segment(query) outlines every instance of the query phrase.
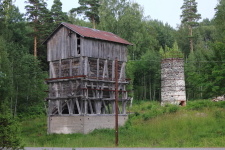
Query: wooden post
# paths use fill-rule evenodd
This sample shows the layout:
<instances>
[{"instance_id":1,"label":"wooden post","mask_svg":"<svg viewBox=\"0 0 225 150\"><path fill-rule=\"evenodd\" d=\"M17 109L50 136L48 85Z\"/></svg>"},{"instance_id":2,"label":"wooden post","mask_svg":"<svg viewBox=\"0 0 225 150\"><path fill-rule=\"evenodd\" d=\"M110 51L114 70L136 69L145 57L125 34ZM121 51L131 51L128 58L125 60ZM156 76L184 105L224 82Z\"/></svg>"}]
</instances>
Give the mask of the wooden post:
<instances>
[{"instance_id":1,"label":"wooden post","mask_svg":"<svg viewBox=\"0 0 225 150\"><path fill-rule=\"evenodd\" d=\"M118 60L116 57L115 64L115 140L116 138L115 143L117 147L118 145Z\"/></svg>"}]
</instances>

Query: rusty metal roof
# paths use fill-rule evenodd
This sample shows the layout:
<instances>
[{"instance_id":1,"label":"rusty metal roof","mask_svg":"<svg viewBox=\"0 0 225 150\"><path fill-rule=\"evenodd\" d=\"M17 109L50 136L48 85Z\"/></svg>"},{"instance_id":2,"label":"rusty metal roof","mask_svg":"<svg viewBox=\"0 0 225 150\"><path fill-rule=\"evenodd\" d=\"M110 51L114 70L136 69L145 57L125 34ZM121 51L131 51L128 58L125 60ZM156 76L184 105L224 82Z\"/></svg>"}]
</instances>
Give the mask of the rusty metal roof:
<instances>
[{"instance_id":1,"label":"rusty metal roof","mask_svg":"<svg viewBox=\"0 0 225 150\"><path fill-rule=\"evenodd\" d=\"M49 40L60 27L64 26L68 28L78 34L83 37L92 38L101 40L114 42L119 43L125 44L128 45L132 45L132 44L116 35L110 32L103 31L86 27L84 27L67 23L62 22L49 36L43 43L44 44Z\"/></svg>"}]
</instances>

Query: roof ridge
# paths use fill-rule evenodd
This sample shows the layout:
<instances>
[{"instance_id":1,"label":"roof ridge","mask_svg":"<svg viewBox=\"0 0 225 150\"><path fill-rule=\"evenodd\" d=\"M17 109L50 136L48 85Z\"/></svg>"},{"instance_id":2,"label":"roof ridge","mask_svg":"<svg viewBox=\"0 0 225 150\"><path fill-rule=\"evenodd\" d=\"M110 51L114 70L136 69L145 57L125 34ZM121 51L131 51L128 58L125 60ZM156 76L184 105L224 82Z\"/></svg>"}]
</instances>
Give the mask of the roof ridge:
<instances>
[{"instance_id":1,"label":"roof ridge","mask_svg":"<svg viewBox=\"0 0 225 150\"><path fill-rule=\"evenodd\" d=\"M83 37L96 39L100 40L113 42L118 43L129 45L133 45L127 41L123 39L117 35L111 32L105 31L100 30L87 27L85 27L68 23L64 22L61 22L58 26L58 27L54 29L52 33L41 43L44 44L55 34L55 32L58 30L63 26L64 26L69 29Z\"/></svg>"},{"instance_id":2,"label":"roof ridge","mask_svg":"<svg viewBox=\"0 0 225 150\"><path fill-rule=\"evenodd\" d=\"M88 28L88 29L100 31L105 32L111 33L115 35L117 35L113 33L108 31L101 30L88 27L76 25L74 24L64 22L60 23L64 25L67 24L69 24L74 26L78 26L84 28Z\"/></svg>"}]
</instances>

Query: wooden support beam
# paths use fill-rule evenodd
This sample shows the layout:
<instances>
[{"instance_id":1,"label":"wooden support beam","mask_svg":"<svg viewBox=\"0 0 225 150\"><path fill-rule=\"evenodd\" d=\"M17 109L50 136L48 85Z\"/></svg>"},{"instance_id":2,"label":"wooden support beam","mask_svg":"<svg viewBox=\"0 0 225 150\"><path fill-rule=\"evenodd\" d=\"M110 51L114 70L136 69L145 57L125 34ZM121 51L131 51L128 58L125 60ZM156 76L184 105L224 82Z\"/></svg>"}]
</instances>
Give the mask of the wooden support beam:
<instances>
[{"instance_id":1,"label":"wooden support beam","mask_svg":"<svg viewBox=\"0 0 225 150\"><path fill-rule=\"evenodd\" d=\"M97 79L99 79L99 57L97 60Z\"/></svg>"},{"instance_id":2,"label":"wooden support beam","mask_svg":"<svg viewBox=\"0 0 225 150\"><path fill-rule=\"evenodd\" d=\"M61 58L59 61L59 69L58 67L59 73L59 77L62 77L62 71Z\"/></svg>"},{"instance_id":3,"label":"wooden support beam","mask_svg":"<svg viewBox=\"0 0 225 150\"><path fill-rule=\"evenodd\" d=\"M49 65L50 74L50 78L56 78L55 70L54 69L53 62L50 62Z\"/></svg>"},{"instance_id":4,"label":"wooden support beam","mask_svg":"<svg viewBox=\"0 0 225 150\"><path fill-rule=\"evenodd\" d=\"M122 114L126 114L126 105L128 101L124 100L123 102L122 100Z\"/></svg>"},{"instance_id":5,"label":"wooden support beam","mask_svg":"<svg viewBox=\"0 0 225 150\"><path fill-rule=\"evenodd\" d=\"M102 114L106 114L106 105L104 100L102 100L103 107L102 110Z\"/></svg>"},{"instance_id":6,"label":"wooden support beam","mask_svg":"<svg viewBox=\"0 0 225 150\"><path fill-rule=\"evenodd\" d=\"M119 81L125 80L125 67L126 63L124 62L123 61L122 66L120 72L119 80L121 80Z\"/></svg>"},{"instance_id":7,"label":"wooden support beam","mask_svg":"<svg viewBox=\"0 0 225 150\"><path fill-rule=\"evenodd\" d=\"M79 62L79 75L84 75L84 68L83 61L83 57L80 57Z\"/></svg>"},{"instance_id":8,"label":"wooden support beam","mask_svg":"<svg viewBox=\"0 0 225 150\"><path fill-rule=\"evenodd\" d=\"M52 106L53 108L51 100L48 100L48 105L49 107L48 112L48 116L52 115L52 108L53 110Z\"/></svg>"},{"instance_id":9,"label":"wooden support beam","mask_svg":"<svg viewBox=\"0 0 225 150\"><path fill-rule=\"evenodd\" d=\"M108 114L112 114L110 113L114 114L112 113L113 111L113 107L111 112L110 107L110 102L108 102L107 105L108 110Z\"/></svg>"},{"instance_id":10,"label":"wooden support beam","mask_svg":"<svg viewBox=\"0 0 225 150\"><path fill-rule=\"evenodd\" d=\"M91 90L92 91L92 95L95 99L96 95L96 90ZM91 88L94 89L94 85L92 81L91 84Z\"/></svg>"},{"instance_id":11,"label":"wooden support beam","mask_svg":"<svg viewBox=\"0 0 225 150\"><path fill-rule=\"evenodd\" d=\"M58 114L61 115L62 115L62 104L61 100L57 100L56 103L58 110Z\"/></svg>"},{"instance_id":12,"label":"wooden support beam","mask_svg":"<svg viewBox=\"0 0 225 150\"><path fill-rule=\"evenodd\" d=\"M78 111L79 115L80 114L82 113L80 107L78 99L76 98L75 100Z\"/></svg>"},{"instance_id":13,"label":"wooden support beam","mask_svg":"<svg viewBox=\"0 0 225 150\"><path fill-rule=\"evenodd\" d=\"M83 95L76 95L78 96L74 96L60 97L48 97L44 99L51 100L60 100L58 99L63 100L71 98L76 98L83 97Z\"/></svg>"},{"instance_id":14,"label":"wooden support beam","mask_svg":"<svg viewBox=\"0 0 225 150\"><path fill-rule=\"evenodd\" d=\"M103 101L99 100L97 101L96 102L96 114L101 114L101 110L102 102Z\"/></svg>"},{"instance_id":15,"label":"wooden support beam","mask_svg":"<svg viewBox=\"0 0 225 150\"><path fill-rule=\"evenodd\" d=\"M84 100L82 99L80 99L80 106L81 114L85 114L84 104Z\"/></svg>"},{"instance_id":16,"label":"wooden support beam","mask_svg":"<svg viewBox=\"0 0 225 150\"><path fill-rule=\"evenodd\" d=\"M89 98L88 100L89 107L92 115L93 114L94 114L91 101L90 100Z\"/></svg>"},{"instance_id":17,"label":"wooden support beam","mask_svg":"<svg viewBox=\"0 0 225 150\"><path fill-rule=\"evenodd\" d=\"M89 61L87 61L87 76L90 77L91 75L91 71ZM87 59L88 59L88 58L87 57Z\"/></svg>"},{"instance_id":18,"label":"wooden support beam","mask_svg":"<svg viewBox=\"0 0 225 150\"><path fill-rule=\"evenodd\" d=\"M86 78L86 76L85 75L81 75L79 76L73 76L67 77L53 78L45 79L45 82L49 83L60 82L73 80L77 80Z\"/></svg>"},{"instance_id":19,"label":"wooden support beam","mask_svg":"<svg viewBox=\"0 0 225 150\"><path fill-rule=\"evenodd\" d=\"M69 76L72 76L72 67L73 69L72 64L72 59L70 59L69 62Z\"/></svg>"},{"instance_id":20,"label":"wooden support beam","mask_svg":"<svg viewBox=\"0 0 225 150\"><path fill-rule=\"evenodd\" d=\"M110 101L112 110L112 112L110 113L115 114L115 101Z\"/></svg>"},{"instance_id":21,"label":"wooden support beam","mask_svg":"<svg viewBox=\"0 0 225 150\"><path fill-rule=\"evenodd\" d=\"M88 57L84 57L84 75L86 75L87 77L88 73Z\"/></svg>"},{"instance_id":22,"label":"wooden support beam","mask_svg":"<svg viewBox=\"0 0 225 150\"><path fill-rule=\"evenodd\" d=\"M83 102L84 102L84 114L88 114L88 102L86 98L85 99Z\"/></svg>"},{"instance_id":23,"label":"wooden support beam","mask_svg":"<svg viewBox=\"0 0 225 150\"><path fill-rule=\"evenodd\" d=\"M75 100L71 99L67 101L68 111L69 109L69 114L73 114L74 112L74 101Z\"/></svg>"}]
</instances>

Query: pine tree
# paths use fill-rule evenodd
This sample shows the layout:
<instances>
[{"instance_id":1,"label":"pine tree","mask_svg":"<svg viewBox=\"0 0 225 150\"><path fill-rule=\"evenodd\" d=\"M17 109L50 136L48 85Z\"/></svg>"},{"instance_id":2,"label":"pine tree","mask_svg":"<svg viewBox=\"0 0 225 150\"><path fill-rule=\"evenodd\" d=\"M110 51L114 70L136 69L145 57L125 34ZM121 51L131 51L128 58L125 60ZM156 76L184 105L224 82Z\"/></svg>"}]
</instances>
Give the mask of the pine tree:
<instances>
[{"instance_id":1,"label":"pine tree","mask_svg":"<svg viewBox=\"0 0 225 150\"><path fill-rule=\"evenodd\" d=\"M86 17L92 22L94 30L96 27L96 23L97 23L101 22L99 20L99 10L98 10L100 6L100 4L99 0L79 0L79 4L82 6L75 8L73 8L69 11L72 13L76 12L78 14L85 14Z\"/></svg>"},{"instance_id":2,"label":"pine tree","mask_svg":"<svg viewBox=\"0 0 225 150\"><path fill-rule=\"evenodd\" d=\"M215 23L214 22L217 31L216 38L219 41L223 41L225 36L224 34L225 28L225 0L219 0L219 2L216 7L215 10L216 12L213 20Z\"/></svg>"},{"instance_id":3,"label":"pine tree","mask_svg":"<svg viewBox=\"0 0 225 150\"><path fill-rule=\"evenodd\" d=\"M183 6L181 7L182 11L182 15L180 15L181 19L182 19L182 23L187 23L189 27L189 34L190 48L190 52L193 52L193 27L195 27L199 25L198 20L201 19L201 15L197 13L197 2L194 1L196 0L184 0Z\"/></svg>"},{"instance_id":4,"label":"pine tree","mask_svg":"<svg viewBox=\"0 0 225 150\"><path fill-rule=\"evenodd\" d=\"M36 59L37 55L37 46L38 36L40 35L39 32L42 24L43 26L43 23L41 23L41 17L47 13L48 13L47 10L46 5L47 7L47 3L42 0L29 0L25 2L30 4L31 5L26 5L25 8L27 11L26 15L28 16L28 21L31 21L30 24L33 29L34 33L33 32L34 40L34 56Z\"/></svg>"},{"instance_id":5,"label":"pine tree","mask_svg":"<svg viewBox=\"0 0 225 150\"><path fill-rule=\"evenodd\" d=\"M66 13L64 12L62 12L62 4L60 0L54 0L53 4L51 8L51 11L54 23L57 25L62 22L69 22L69 19Z\"/></svg>"}]
</instances>

